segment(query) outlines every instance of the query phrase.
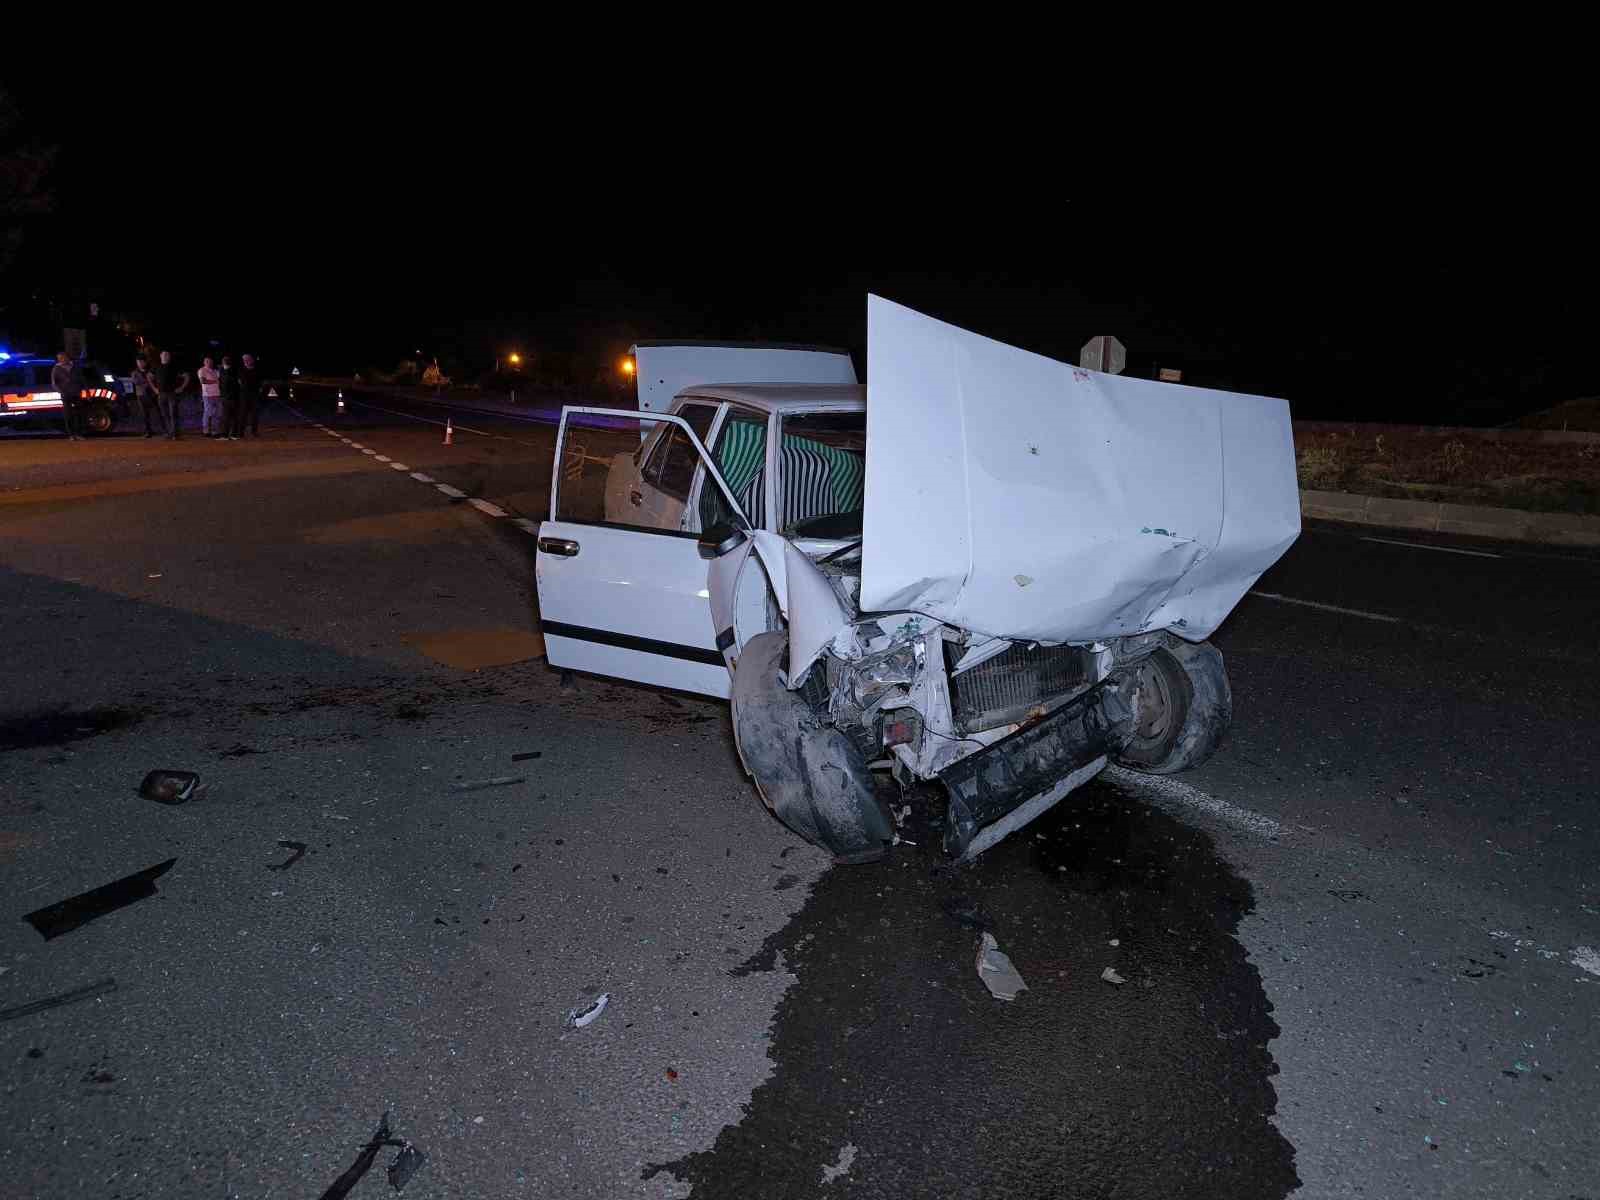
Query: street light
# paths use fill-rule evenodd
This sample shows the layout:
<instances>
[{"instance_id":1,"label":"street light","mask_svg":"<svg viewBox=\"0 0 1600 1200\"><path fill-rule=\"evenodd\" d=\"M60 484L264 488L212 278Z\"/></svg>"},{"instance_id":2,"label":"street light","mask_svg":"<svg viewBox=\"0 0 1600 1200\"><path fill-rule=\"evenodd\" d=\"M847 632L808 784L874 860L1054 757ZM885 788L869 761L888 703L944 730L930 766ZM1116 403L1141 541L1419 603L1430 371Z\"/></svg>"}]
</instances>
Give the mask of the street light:
<instances>
[{"instance_id":1,"label":"street light","mask_svg":"<svg viewBox=\"0 0 1600 1200\"><path fill-rule=\"evenodd\" d=\"M509 353L508 360L513 367L519 366L522 360L520 354L516 352Z\"/></svg>"},{"instance_id":2,"label":"street light","mask_svg":"<svg viewBox=\"0 0 1600 1200\"><path fill-rule=\"evenodd\" d=\"M635 365L631 357L625 357L621 360L620 367L621 371L624 376L632 376L635 370Z\"/></svg>"}]
</instances>

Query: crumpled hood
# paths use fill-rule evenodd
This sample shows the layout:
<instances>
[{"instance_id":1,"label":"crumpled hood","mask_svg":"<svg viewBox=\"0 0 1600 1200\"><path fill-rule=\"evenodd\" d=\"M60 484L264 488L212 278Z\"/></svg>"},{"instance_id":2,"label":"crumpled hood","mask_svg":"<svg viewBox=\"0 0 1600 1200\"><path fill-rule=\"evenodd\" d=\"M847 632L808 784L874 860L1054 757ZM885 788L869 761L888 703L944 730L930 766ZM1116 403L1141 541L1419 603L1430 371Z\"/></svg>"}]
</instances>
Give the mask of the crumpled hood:
<instances>
[{"instance_id":1,"label":"crumpled hood","mask_svg":"<svg viewBox=\"0 0 1600 1200\"><path fill-rule=\"evenodd\" d=\"M1002 344L870 295L868 302L868 434L860 601L862 611L917 611L973 632L1022 640L1087 642L1165 629L1196 642L1209 636L1254 582L1292 544L1300 530L1298 485L1287 401L1091 372Z\"/></svg>"}]
</instances>

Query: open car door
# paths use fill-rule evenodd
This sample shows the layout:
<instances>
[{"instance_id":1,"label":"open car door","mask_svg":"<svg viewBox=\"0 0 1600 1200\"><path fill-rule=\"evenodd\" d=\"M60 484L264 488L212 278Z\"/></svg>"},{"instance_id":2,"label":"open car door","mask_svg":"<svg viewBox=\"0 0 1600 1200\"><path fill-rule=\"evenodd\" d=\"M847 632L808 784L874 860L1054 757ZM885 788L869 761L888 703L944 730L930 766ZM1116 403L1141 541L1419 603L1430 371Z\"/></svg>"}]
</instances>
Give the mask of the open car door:
<instances>
[{"instance_id":1,"label":"open car door","mask_svg":"<svg viewBox=\"0 0 1600 1200\"><path fill-rule=\"evenodd\" d=\"M689 422L678 416L588 407L564 407L559 427L551 494L551 519L540 524L537 541L537 586L547 658L552 665L724 698L730 694L730 676L716 641L708 593L708 563L699 555L698 534L721 520L748 528L748 523Z\"/></svg>"}]
</instances>

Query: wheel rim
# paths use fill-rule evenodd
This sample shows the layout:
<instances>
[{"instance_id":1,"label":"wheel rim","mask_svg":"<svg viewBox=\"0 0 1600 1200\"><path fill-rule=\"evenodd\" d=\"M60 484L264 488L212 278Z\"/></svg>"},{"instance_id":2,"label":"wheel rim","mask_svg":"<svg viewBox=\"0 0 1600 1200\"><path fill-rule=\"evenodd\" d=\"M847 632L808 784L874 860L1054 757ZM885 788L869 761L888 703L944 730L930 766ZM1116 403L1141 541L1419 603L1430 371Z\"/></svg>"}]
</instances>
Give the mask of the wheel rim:
<instances>
[{"instance_id":1,"label":"wheel rim","mask_svg":"<svg viewBox=\"0 0 1600 1200\"><path fill-rule=\"evenodd\" d=\"M1135 682L1139 719L1134 729L1134 746L1139 747L1152 747L1160 745L1168 736L1174 707L1173 698L1164 672L1149 658L1138 667Z\"/></svg>"}]
</instances>

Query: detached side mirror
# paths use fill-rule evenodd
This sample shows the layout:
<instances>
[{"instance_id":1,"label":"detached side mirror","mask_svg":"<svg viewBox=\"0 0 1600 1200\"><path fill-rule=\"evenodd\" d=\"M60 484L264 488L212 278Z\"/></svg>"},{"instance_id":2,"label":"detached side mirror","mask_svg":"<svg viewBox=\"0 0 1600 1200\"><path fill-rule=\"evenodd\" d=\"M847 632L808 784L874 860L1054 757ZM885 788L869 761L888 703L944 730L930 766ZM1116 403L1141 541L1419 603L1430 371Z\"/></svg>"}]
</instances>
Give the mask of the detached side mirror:
<instances>
[{"instance_id":1,"label":"detached side mirror","mask_svg":"<svg viewBox=\"0 0 1600 1200\"><path fill-rule=\"evenodd\" d=\"M701 558L709 560L715 559L737 548L747 540L747 533L726 522L719 522L703 532L698 539L698 549Z\"/></svg>"}]
</instances>

